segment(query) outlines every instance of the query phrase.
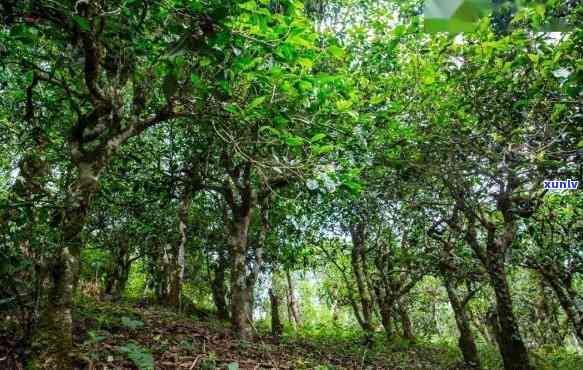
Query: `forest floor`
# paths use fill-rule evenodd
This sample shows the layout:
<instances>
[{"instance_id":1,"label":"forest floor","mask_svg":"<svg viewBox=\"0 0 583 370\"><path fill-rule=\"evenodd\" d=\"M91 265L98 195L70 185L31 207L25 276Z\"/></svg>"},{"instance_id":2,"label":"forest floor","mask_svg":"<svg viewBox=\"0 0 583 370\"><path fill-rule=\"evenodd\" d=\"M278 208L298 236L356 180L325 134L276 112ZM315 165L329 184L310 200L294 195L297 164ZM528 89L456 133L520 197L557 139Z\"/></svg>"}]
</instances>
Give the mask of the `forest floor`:
<instances>
[{"instance_id":1,"label":"forest floor","mask_svg":"<svg viewBox=\"0 0 583 370\"><path fill-rule=\"evenodd\" d=\"M154 362L156 369L348 369L458 369L455 364L457 360L446 353L446 349L420 345L376 348L368 348L358 341L350 341L331 338L306 339L291 335L285 336L278 342L268 335L256 335L248 341L237 340L230 336L227 325L210 318L187 316L157 307L142 307L136 304L115 304L84 299L77 307L74 332L76 345L74 356L78 367L84 369L151 369Z\"/></svg>"}]
</instances>

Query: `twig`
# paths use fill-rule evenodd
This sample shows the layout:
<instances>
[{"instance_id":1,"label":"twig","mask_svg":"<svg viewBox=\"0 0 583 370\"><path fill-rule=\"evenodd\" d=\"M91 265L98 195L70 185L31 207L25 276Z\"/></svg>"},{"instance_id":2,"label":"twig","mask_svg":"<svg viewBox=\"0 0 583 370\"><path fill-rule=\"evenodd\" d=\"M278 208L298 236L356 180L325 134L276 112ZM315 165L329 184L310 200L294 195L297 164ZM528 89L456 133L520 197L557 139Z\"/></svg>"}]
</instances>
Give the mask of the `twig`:
<instances>
[{"instance_id":1,"label":"twig","mask_svg":"<svg viewBox=\"0 0 583 370\"><path fill-rule=\"evenodd\" d=\"M194 369L198 361L203 355L197 355L194 360L189 369L190 370Z\"/></svg>"}]
</instances>

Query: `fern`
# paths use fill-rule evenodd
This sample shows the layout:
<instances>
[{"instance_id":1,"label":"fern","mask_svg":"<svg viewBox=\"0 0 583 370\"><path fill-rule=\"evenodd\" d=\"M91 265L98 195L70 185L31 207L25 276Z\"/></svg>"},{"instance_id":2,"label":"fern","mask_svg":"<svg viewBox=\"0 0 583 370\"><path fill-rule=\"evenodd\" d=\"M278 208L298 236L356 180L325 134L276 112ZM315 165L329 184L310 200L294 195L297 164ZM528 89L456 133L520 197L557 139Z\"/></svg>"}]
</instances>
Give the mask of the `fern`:
<instances>
[{"instance_id":1,"label":"fern","mask_svg":"<svg viewBox=\"0 0 583 370\"><path fill-rule=\"evenodd\" d=\"M131 319L133 318L126 317L122 317L121 320L121 324L131 330L136 330L134 329L140 328L144 326L144 324L142 321Z\"/></svg>"},{"instance_id":2,"label":"fern","mask_svg":"<svg viewBox=\"0 0 583 370\"><path fill-rule=\"evenodd\" d=\"M132 341L121 347L119 347L119 350L127 355L128 359L132 361L140 370L155 370L155 364L152 355L144 348L138 345Z\"/></svg>"}]
</instances>

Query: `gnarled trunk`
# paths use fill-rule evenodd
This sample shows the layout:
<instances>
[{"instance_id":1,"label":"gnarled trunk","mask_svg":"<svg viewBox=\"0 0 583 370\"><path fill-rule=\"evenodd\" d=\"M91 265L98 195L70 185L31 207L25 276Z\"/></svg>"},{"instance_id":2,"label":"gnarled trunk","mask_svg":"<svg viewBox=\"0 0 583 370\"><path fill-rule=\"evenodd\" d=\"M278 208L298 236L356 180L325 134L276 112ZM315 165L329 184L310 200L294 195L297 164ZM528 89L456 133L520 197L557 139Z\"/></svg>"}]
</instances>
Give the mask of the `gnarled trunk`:
<instances>
[{"instance_id":1,"label":"gnarled trunk","mask_svg":"<svg viewBox=\"0 0 583 370\"><path fill-rule=\"evenodd\" d=\"M77 267L79 256L72 252L69 247L63 247L59 257L49 268L49 281L50 287L48 291L47 300L40 319L40 323L34 338L33 350L39 354L33 359L33 363L43 369L54 370L70 369L72 365L70 355L73 344L72 331L72 318L73 298L75 283L75 271Z\"/></svg>"},{"instance_id":2,"label":"gnarled trunk","mask_svg":"<svg viewBox=\"0 0 583 370\"><path fill-rule=\"evenodd\" d=\"M380 311L381 321L382 324L387 338L388 339L392 338L394 334L393 325L393 320L391 307L385 304L380 304L379 311Z\"/></svg>"},{"instance_id":3,"label":"gnarled trunk","mask_svg":"<svg viewBox=\"0 0 583 370\"><path fill-rule=\"evenodd\" d=\"M579 303L576 291L572 287L570 281L563 282L551 272L543 268L539 269L543 277L553 290L570 323L572 324L576 335L580 341L583 341L583 304Z\"/></svg>"},{"instance_id":4,"label":"gnarled trunk","mask_svg":"<svg viewBox=\"0 0 583 370\"><path fill-rule=\"evenodd\" d=\"M490 263L488 267L488 272L492 286L494 290L496 299L496 310L500 333L498 337L499 348L502 355L505 370L531 370L527 351L522 339L512 307L513 307L502 255L490 259Z\"/></svg>"},{"instance_id":5,"label":"gnarled trunk","mask_svg":"<svg viewBox=\"0 0 583 370\"><path fill-rule=\"evenodd\" d=\"M539 346L550 344L556 346L560 346L564 345L564 337L561 335L560 324L558 320L558 308L550 298L551 292L548 292L552 289L541 274L537 274L536 278L538 283L539 295L535 307L535 318L538 323L538 332Z\"/></svg>"},{"instance_id":6,"label":"gnarled trunk","mask_svg":"<svg viewBox=\"0 0 583 370\"><path fill-rule=\"evenodd\" d=\"M179 208L177 212L177 217L180 236L178 244L173 251L173 255L170 260L171 261L169 283L169 294L168 301L169 305L179 309L181 301L181 290L184 276L185 266L185 250L187 239L187 230L188 214L191 198L189 193L189 189L185 189L181 201Z\"/></svg>"},{"instance_id":7,"label":"gnarled trunk","mask_svg":"<svg viewBox=\"0 0 583 370\"><path fill-rule=\"evenodd\" d=\"M470 326L470 322L463 302L458 297L453 281L448 277L444 275L444 282L452 308L454 312L457 327L459 331L459 335L458 344L463 356L465 364L473 368L481 368L476 344Z\"/></svg>"},{"instance_id":8,"label":"gnarled trunk","mask_svg":"<svg viewBox=\"0 0 583 370\"><path fill-rule=\"evenodd\" d=\"M353 246L351 256L351 264L359 293L362 316L361 325L363 329L368 335L374 331L372 325L373 303L371 294L368 288L366 274L365 248L366 234L366 226L362 223L358 223L351 226L350 232Z\"/></svg>"},{"instance_id":9,"label":"gnarled trunk","mask_svg":"<svg viewBox=\"0 0 583 370\"><path fill-rule=\"evenodd\" d=\"M393 303L388 295L387 296L386 288L379 283L374 286L379 308L379 312L381 320L387 339L391 339L394 335L393 324Z\"/></svg>"},{"instance_id":10,"label":"gnarled trunk","mask_svg":"<svg viewBox=\"0 0 583 370\"><path fill-rule=\"evenodd\" d=\"M513 306L505 268L505 258L506 252L515 239L516 225L513 214L509 207L509 201L507 197L500 197L497 202L498 207L504 217L504 231L496 235L498 231L496 225L490 222L486 224L486 249L483 248L478 240L475 224L475 214L465 208L469 223L466 233L466 239L487 271L490 280L490 284L495 293L496 303L496 325L490 325L493 329L504 364L505 370L533 370L529 362L528 353L521 336L516 318L513 311Z\"/></svg>"},{"instance_id":11,"label":"gnarled trunk","mask_svg":"<svg viewBox=\"0 0 583 370\"><path fill-rule=\"evenodd\" d=\"M67 199L67 211L63 214L55 215L56 220L60 221L62 228L62 240L63 244L57 255L52 259L48 266L48 290L47 301L44 305L39 326L35 335L34 343L38 347L34 349L37 354L31 359L36 365L48 370L63 370L72 368L70 356L73 344L72 329L73 296L78 283L80 271L80 254L82 243L80 234L86 222L87 207L93 195L98 190L97 176L87 172L81 172L80 179Z\"/></svg>"}]
</instances>

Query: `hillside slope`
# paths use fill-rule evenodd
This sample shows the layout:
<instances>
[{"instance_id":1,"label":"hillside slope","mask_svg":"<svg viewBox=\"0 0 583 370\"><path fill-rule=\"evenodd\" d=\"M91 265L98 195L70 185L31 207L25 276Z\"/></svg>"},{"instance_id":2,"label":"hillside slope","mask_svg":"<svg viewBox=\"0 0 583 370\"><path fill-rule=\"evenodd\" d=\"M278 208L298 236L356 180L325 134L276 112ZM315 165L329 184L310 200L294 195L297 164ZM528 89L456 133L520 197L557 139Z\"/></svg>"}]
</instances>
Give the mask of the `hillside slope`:
<instances>
[{"instance_id":1,"label":"hillside slope","mask_svg":"<svg viewBox=\"0 0 583 370\"><path fill-rule=\"evenodd\" d=\"M330 338L309 339L286 335L278 342L268 335L256 334L251 341L243 341L232 338L226 326L216 320L195 318L175 313L159 307L142 307L132 304L115 305L108 303L87 301L78 306L75 329L76 350L74 354L76 366L85 369L149 369L153 363L156 369L212 369L216 368L237 369L264 369L268 368L291 369L456 369L452 364L447 365L445 349L403 346L380 349L363 347L358 340L349 341Z\"/></svg>"}]
</instances>

